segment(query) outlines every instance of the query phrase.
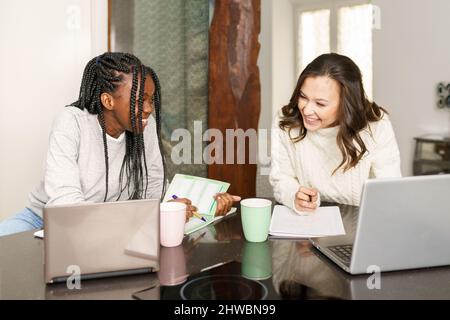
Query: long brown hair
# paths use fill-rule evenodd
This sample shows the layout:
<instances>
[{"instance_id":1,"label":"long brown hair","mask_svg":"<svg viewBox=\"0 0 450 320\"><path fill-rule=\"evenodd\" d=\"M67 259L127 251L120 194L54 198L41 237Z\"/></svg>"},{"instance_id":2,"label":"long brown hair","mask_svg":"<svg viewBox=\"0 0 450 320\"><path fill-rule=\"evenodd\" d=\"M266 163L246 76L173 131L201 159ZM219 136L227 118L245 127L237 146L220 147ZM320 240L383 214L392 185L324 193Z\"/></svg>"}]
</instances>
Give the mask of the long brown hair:
<instances>
[{"instance_id":1,"label":"long brown hair","mask_svg":"<svg viewBox=\"0 0 450 320\"><path fill-rule=\"evenodd\" d=\"M303 71L300 75L295 89L291 97L289 104L282 108L282 115L278 126L283 130L288 132L289 136L294 143L300 141L306 137L307 131L303 123L303 119L298 107L298 104L301 88L305 80L310 77L326 76L337 81L340 87L340 99L338 115L338 120L339 130L337 136L337 144L342 154L343 158L340 164L333 172L333 175L339 168L343 167L344 172L356 166L367 151L367 148L362 139L359 133L368 126L368 122L374 122L380 120L387 111L375 103L368 100L365 93L362 82L362 76L359 68L351 59L345 56L334 53L330 53L321 55L311 62ZM291 130L299 128L299 134L295 137L291 137Z\"/></svg>"}]
</instances>

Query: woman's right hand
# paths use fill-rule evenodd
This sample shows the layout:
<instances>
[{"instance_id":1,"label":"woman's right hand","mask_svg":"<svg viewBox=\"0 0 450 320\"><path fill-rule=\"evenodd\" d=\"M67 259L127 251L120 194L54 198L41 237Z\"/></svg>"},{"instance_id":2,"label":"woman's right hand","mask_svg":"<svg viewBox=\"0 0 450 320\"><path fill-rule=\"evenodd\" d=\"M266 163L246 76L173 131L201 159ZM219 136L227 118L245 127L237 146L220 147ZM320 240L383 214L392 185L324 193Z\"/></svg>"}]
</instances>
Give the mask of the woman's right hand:
<instances>
[{"instance_id":1,"label":"woman's right hand","mask_svg":"<svg viewBox=\"0 0 450 320\"><path fill-rule=\"evenodd\" d=\"M318 193L319 195L318 190L314 188L300 187L298 191L296 192L294 201L295 207L296 210L306 212L310 212L314 211L317 207Z\"/></svg>"},{"instance_id":2,"label":"woman's right hand","mask_svg":"<svg viewBox=\"0 0 450 320\"><path fill-rule=\"evenodd\" d=\"M186 204L186 221L188 221L193 215L197 210L197 208L196 207L192 205L192 203L189 199L185 198L179 198L175 199L172 199L168 201L171 202L180 202Z\"/></svg>"}]
</instances>

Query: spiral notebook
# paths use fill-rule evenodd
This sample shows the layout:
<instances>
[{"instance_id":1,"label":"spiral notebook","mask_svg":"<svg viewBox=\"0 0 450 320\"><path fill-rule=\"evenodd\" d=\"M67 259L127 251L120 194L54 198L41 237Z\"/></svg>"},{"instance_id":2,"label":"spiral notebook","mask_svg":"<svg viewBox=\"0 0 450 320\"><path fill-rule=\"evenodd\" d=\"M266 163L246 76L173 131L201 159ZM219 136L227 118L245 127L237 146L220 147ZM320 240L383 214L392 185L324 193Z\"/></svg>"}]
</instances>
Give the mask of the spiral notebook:
<instances>
[{"instance_id":1,"label":"spiral notebook","mask_svg":"<svg viewBox=\"0 0 450 320\"><path fill-rule=\"evenodd\" d=\"M200 215L206 219L206 222L196 217L192 217L186 224L185 229L185 234L190 234L224 217L222 216L215 217L215 213L217 204L214 198L214 194L226 192L231 184L226 182L194 176L181 174L176 174L169 186L163 201L167 201L172 199L173 194L179 198L187 198L191 200L192 205L196 206ZM230 214L236 211L236 208L232 208L226 215Z\"/></svg>"}]
</instances>

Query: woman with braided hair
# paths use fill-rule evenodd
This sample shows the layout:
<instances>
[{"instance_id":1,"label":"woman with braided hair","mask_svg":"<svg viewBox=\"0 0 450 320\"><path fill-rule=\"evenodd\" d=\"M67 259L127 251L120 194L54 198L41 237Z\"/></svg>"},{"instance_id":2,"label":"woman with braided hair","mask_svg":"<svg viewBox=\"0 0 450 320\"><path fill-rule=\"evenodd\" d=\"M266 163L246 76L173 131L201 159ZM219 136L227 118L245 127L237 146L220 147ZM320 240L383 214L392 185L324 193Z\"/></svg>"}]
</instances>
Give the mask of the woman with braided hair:
<instances>
[{"instance_id":1,"label":"woman with braided hair","mask_svg":"<svg viewBox=\"0 0 450 320\"><path fill-rule=\"evenodd\" d=\"M64 108L54 121L50 136L44 177L40 184L29 194L29 204L22 212L0 223L0 236L28 230L43 228L42 212L44 206L49 205L88 202L104 202L137 199L162 198L165 190L165 170L161 139L161 90L157 75L150 67L143 65L137 57L127 53L111 53L107 52L90 60L84 69L78 100ZM228 212L235 198L225 193L219 195L217 214L222 215ZM176 199L187 204L186 219L190 218L196 209L188 199Z\"/></svg>"}]
</instances>

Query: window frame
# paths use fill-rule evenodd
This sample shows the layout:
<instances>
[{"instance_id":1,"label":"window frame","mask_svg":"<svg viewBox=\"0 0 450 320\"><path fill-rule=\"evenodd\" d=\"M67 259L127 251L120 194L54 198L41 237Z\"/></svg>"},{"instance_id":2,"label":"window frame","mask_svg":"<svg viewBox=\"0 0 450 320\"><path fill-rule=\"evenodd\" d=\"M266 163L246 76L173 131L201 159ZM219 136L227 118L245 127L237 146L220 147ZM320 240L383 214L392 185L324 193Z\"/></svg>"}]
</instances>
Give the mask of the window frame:
<instances>
[{"instance_id":1,"label":"window frame","mask_svg":"<svg viewBox=\"0 0 450 320\"><path fill-rule=\"evenodd\" d=\"M294 48L296 77L295 82L302 70L300 66L301 60L300 54L301 38L299 33L300 19L301 13L305 12L323 10L330 10L330 21L329 25L330 49L331 52L337 52L338 36L338 25L339 27L338 15L339 9L343 7L372 4L372 0L290 0L293 6L294 18Z\"/></svg>"}]
</instances>

